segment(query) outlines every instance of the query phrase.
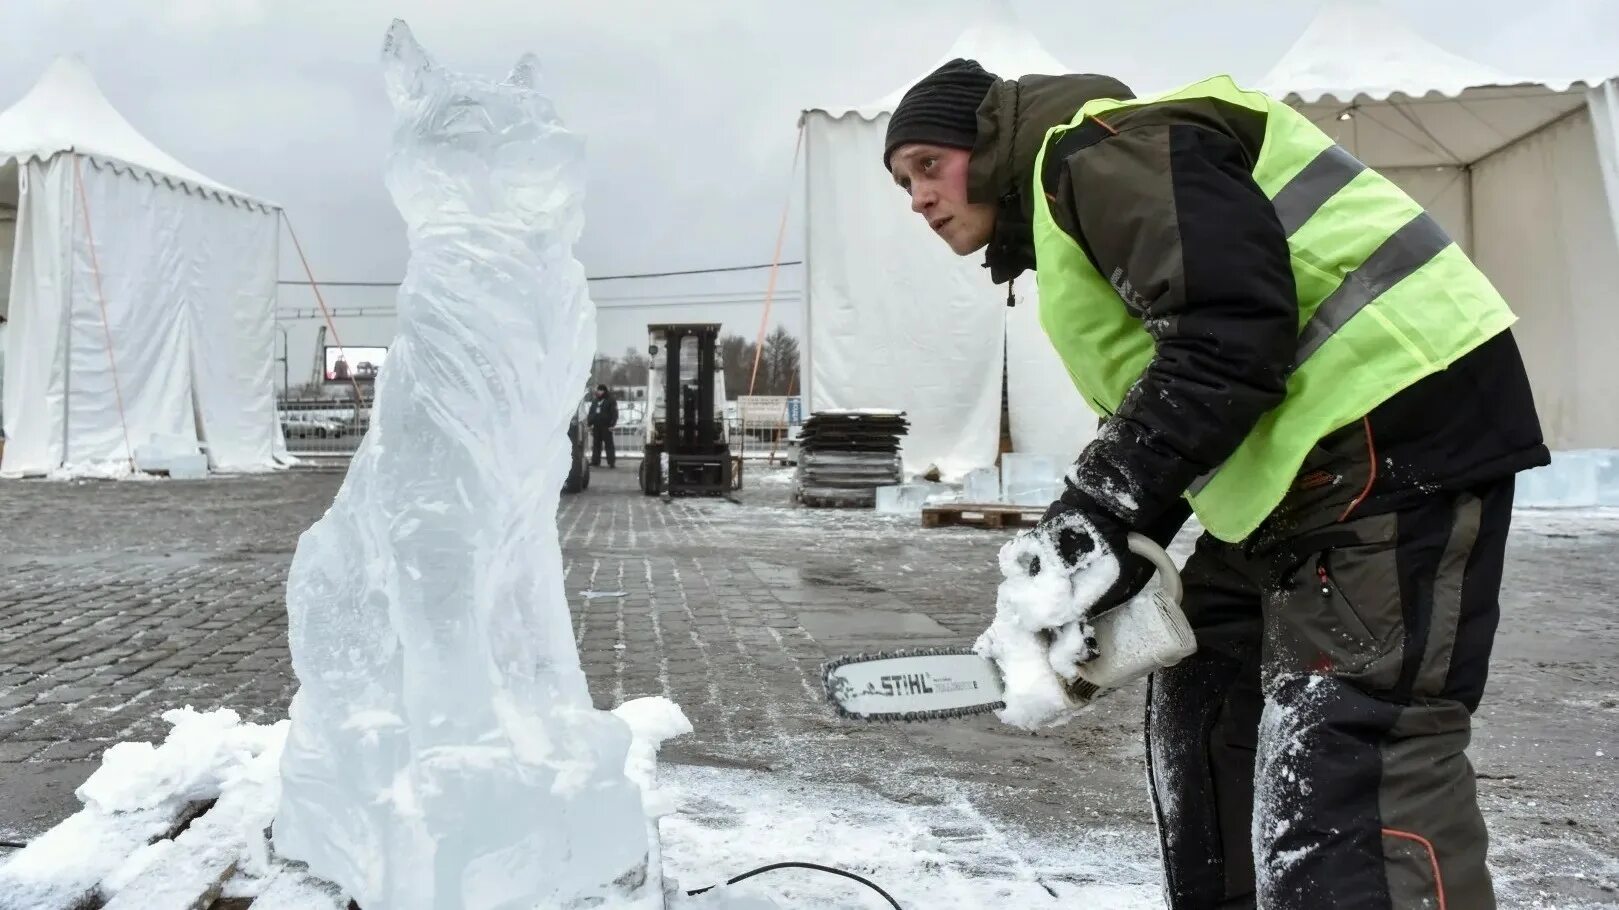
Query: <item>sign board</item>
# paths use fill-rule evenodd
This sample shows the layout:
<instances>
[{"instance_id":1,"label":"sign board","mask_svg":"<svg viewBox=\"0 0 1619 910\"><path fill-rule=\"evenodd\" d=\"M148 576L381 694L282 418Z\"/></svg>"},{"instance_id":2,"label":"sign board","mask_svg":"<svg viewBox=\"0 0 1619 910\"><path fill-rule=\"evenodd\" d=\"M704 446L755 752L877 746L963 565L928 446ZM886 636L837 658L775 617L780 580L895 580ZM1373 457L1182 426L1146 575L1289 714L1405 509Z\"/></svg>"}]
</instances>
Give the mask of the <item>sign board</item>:
<instances>
[{"instance_id":1,"label":"sign board","mask_svg":"<svg viewBox=\"0 0 1619 910\"><path fill-rule=\"evenodd\" d=\"M784 396L739 396L736 400L738 416L744 426L752 428L772 428L785 429L788 425L788 398Z\"/></svg>"},{"instance_id":2,"label":"sign board","mask_svg":"<svg viewBox=\"0 0 1619 910\"><path fill-rule=\"evenodd\" d=\"M380 370L387 355L388 347L326 346L323 353L323 379L330 383L373 382Z\"/></svg>"}]
</instances>

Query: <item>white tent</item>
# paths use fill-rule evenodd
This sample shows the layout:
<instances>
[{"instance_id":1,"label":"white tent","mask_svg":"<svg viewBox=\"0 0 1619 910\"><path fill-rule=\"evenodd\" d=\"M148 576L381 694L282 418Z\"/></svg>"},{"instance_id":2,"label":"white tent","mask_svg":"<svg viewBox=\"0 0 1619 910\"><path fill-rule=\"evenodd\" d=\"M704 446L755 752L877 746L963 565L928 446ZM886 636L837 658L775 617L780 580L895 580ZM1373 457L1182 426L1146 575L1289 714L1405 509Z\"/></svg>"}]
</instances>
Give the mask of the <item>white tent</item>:
<instances>
[{"instance_id":1,"label":"white tent","mask_svg":"<svg viewBox=\"0 0 1619 910\"><path fill-rule=\"evenodd\" d=\"M208 179L168 156L136 131L107 101L82 62L63 58L52 65L28 94L0 115L0 313L6 316L2 412L6 441L0 472L8 476L90 471L129 464L134 451L158 439L165 448L204 449L214 470L244 471L272 469L286 453L273 397L274 309L279 208Z\"/></svg>"},{"instance_id":2,"label":"white tent","mask_svg":"<svg viewBox=\"0 0 1619 910\"><path fill-rule=\"evenodd\" d=\"M998 452L1003 361L1006 366L1013 449L1071 460L1094 431L1096 418L1077 393L1037 324L1033 275L1017 280L1018 306L1005 308L1006 289L991 284L979 257L956 258L920 221L880 164L888 118L907 88L935 67L930 67L879 99L865 104L816 107L803 112L801 122L806 133L807 389L811 409L893 407L906 410L913 427L904 444L907 471L919 472L936 465L948 478L994 462ZM938 63L957 57L974 59L1004 78L1070 71L1015 24L1003 6L998 15L965 31Z\"/></svg>"},{"instance_id":3,"label":"white tent","mask_svg":"<svg viewBox=\"0 0 1619 910\"><path fill-rule=\"evenodd\" d=\"M1499 288L1521 319L1513 329L1526 359L1548 444L1556 449L1619 448L1619 384L1610 349L1619 332L1619 156L1619 88L1613 81L1531 79L1504 73L1446 52L1413 32L1380 4L1343 0L1329 4L1256 88L1293 105L1360 159L1398 183L1433 213Z\"/></svg>"}]
</instances>

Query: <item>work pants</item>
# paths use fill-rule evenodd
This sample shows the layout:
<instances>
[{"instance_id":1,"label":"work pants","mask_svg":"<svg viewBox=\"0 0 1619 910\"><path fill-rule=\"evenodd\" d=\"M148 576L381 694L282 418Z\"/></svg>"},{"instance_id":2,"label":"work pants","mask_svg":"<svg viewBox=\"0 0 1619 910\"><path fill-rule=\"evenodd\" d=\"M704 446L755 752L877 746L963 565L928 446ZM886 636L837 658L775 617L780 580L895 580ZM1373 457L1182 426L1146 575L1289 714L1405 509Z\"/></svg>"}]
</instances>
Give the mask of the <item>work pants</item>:
<instances>
[{"instance_id":1,"label":"work pants","mask_svg":"<svg viewBox=\"0 0 1619 910\"><path fill-rule=\"evenodd\" d=\"M1238 546L1203 536L1184 569L1185 609L1198 637L1198 653L1150 680L1146 728L1149 769L1171 910L1256 907L1265 910L1456 908L1490 910L1496 905L1486 863L1487 833L1476 799L1474 771L1466 756L1472 715L1482 696L1499 610L1498 597L1513 494L1511 477L1468 491L1431 493L1397 511L1359 515L1357 493L1370 487L1367 458L1318 448L1287 499L1257 533Z\"/></svg>"},{"instance_id":2,"label":"work pants","mask_svg":"<svg viewBox=\"0 0 1619 910\"><path fill-rule=\"evenodd\" d=\"M615 467L616 461L615 444L611 428L592 428L592 466L601 466L603 449L605 446L607 462L609 468Z\"/></svg>"}]
</instances>

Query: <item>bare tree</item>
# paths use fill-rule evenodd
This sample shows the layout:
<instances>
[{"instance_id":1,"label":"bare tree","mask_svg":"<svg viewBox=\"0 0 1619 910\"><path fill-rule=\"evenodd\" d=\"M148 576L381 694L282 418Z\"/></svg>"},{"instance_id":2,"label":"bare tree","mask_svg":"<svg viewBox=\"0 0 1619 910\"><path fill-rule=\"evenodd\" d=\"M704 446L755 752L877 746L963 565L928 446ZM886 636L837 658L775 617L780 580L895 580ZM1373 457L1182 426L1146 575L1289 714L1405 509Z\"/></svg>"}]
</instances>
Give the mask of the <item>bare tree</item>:
<instances>
[{"instance_id":1,"label":"bare tree","mask_svg":"<svg viewBox=\"0 0 1619 910\"><path fill-rule=\"evenodd\" d=\"M760 371L759 394L786 395L796 392L799 369L799 342L781 326L777 326L765 339Z\"/></svg>"},{"instance_id":2,"label":"bare tree","mask_svg":"<svg viewBox=\"0 0 1619 910\"><path fill-rule=\"evenodd\" d=\"M622 358L617 359L608 384L619 386L645 386L648 380L650 361L646 355L632 347L627 348Z\"/></svg>"},{"instance_id":3,"label":"bare tree","mask_svg":"<svg viewBox=\"0 0 1619 910\"><path fill-rule=\"evenodd\" d=\"M612 384L614 376L619 367L619 363L614 357L598 354L594 359L589 383L592 388L601 384Z\"/></svg>"},{"instance_id":4,"label":"bare tree","mask_svg":"<svg viewBox=\"0 0 1619 910\"><path fill-rule=\"evenodd\" d=\"M738 396L748 394L750 374L753 366L755 345L740 335L724 335L720 341L720 354L725 382L727 399L734 399Z\"/></svg>"}]
</instances>

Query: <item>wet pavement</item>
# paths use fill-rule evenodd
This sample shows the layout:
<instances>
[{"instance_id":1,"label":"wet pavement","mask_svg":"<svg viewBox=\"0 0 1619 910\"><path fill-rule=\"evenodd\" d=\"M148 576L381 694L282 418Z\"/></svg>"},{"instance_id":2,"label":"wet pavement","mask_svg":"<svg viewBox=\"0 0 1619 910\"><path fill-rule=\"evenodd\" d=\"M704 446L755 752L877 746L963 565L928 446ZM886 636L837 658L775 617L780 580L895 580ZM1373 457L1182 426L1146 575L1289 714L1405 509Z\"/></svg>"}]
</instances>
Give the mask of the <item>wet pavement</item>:
<instances>
[{"instance_id":1,"label":"wet pavement","mask_svg":"<svg viewBox=\"0 0 1619 910\"><path fill-rule=\"evenodd\" d=\"M987 717L928 724L861 725L839 721L823 706L818 683L821 663L846 652L971 642L992 615L1000 532L917 528L914 519L791 507L786 471L752 471L740 500L654 500L634 493L632 470L596 471L590 491L564 499L560 519L577 640L594 697L603 708L640 695L669 695L685 708L697 732L667 746L665 760L687 765L751 769L791 781L856 783L902 804L972 808L975 828L950 837L995 837L1006 831L1108 837L1126 859L1117 875L1142 879L1154 850L1139 743L1140 687L1114 693L1067 727L1039 736L1014 731ZM232 707L254 722L282 718L294 688L286 646L282 587L298 534L328 506L342 474L300 471L264 477L145 483L5 482L0 499L0 841L29 839L76 809L72 791L114 741L162 737L161 711L175 706ZM1522 515L1510 552L1498 653L1472 751L1495 843L1494 862L1505 907L1619 907L1619 765L1619 591L1609 579L1619 548L1619 516Z\"/></svg>"}]
</instances>

